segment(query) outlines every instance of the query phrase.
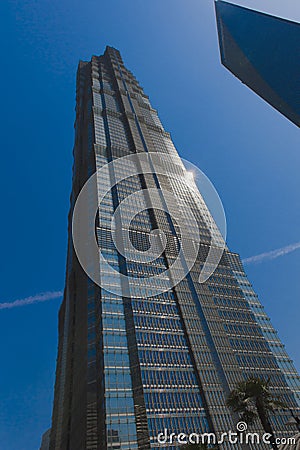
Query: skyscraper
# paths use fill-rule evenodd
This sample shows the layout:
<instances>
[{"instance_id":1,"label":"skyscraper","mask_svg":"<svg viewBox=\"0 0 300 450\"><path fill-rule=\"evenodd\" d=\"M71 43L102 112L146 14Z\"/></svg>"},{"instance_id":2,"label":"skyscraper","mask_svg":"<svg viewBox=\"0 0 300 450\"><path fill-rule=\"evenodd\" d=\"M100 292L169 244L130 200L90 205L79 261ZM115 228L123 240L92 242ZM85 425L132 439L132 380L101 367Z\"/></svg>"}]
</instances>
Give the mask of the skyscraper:
<instances>
[{"instance_id":1,"label":"skyscraper","mask_svg":"<svg viewBox=\"0 0 300 450\"><path fill-rule=\"evenodd\" d=\"M300 89L299 85L300 71L300 24L272 16L222 1L215 1L222 64L245 84L282 114L299 127L300 123Z\"/></svg>"},{"instance_id":2,"label":"skyscraper","mask_svg":"<svg viewBox=\"0 0 300 450\"><path fill-rule=\"evenodd\" d=\"M43 434L42 438L41 447L40 445L40 450L49 450L50 441L50 437L51 431L50 429Z\"/></svg>"},{"instance_id":3,"label":"skyscraper","mask_svg":"<svg viewBox=\"0 0 300 450\"><path fill-rule=\"evenodd\" d=\"M157 441L160 433L220 433L235 429L238 418L225 407L226 396L237 382L254 375L270 379L274 393L282 395L290 408L297 412L296 397L299 393L299 377L246 278L239 256L226 248L212 276L206 282L199 282L199 276L211 254L218 254L218 231L214 241L214 222L203 199L181 161L171 139L136 79L124 65L119 52L108 46L103 56L79 63L77 78L73 183L69 221L69 236L65 291L59 314L59 340L50 450L178 448L178 443L169 440L164 444ZM94 253L89 243L95 240L102 255L96 260L87 258L83 269L80 251L73 244L74 230L82 230L83 251ZM278 435L287 436L292 432L284 428L290 413L280 411L271 417L272 424ZM89 186L83 201L87 213L78 216L77 206L85 185ZM96 196L100 204L98 214L92 212ZM90 227L87 234L83 227L87 221ZM93 185L85 184L91 177L95 180ZM224 443L222 448L231 448L231 444ZM262 431L258 422L256 431ZM201 243L197 247L197 234Z\"/></svg>"}]
</instances>

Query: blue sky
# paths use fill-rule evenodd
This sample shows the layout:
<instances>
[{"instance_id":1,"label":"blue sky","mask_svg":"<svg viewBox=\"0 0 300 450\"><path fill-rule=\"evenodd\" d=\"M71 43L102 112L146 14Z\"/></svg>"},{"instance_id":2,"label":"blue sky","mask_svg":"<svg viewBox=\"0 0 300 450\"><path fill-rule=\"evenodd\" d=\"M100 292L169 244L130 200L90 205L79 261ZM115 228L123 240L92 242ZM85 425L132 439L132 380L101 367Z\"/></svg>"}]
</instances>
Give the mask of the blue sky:
<instances>
[{"instance_id":1,"label":"blue sky","mask_svg":"<svg viewBox=\"0 0 300 450\"><path fill-rule=\"evenodd\" d=\"M71 180L76 67L79 59L90 59L92 54L102 54L107 44L119 49L128 68L135 74L156 108L165 127L171 134L180 155L198 166L213 182L223 202L228 222L228 246L245 258L299 242L300 214L299 188L300 142L298 129L244 86L220 65L213 2L209 0L96 1L62 0L16 0L1 2L2 58L2 168L0 181L3 218L0 224L2 240L1 289L1 303L22 299L48 291L60 291L64 284L69 200ZM2 368L0 374L0 450L30 450L39 448L41 434L50 426L57 344L57 316L60 298L25 306L0 310L0 333ZM245 266L248 275L296 365L300 368L298 349L299 337L300 249L291 253ZM300 8L297 0L243 0L234 2L300 21Z\"/></svg>"}]
</instances>

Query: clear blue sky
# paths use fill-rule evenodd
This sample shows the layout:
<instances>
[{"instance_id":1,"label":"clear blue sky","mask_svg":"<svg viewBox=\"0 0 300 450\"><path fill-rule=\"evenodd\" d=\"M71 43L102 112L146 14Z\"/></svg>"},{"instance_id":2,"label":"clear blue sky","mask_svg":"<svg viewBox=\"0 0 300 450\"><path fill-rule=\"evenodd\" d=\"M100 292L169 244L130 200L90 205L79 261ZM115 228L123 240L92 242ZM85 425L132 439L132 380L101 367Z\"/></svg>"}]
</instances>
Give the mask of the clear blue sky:
<instances>
[{"instance_id":1,"label":"clear blue sky","mask_svg":"<svg viewBox=\"0 0 300 450\"><path fill-rule=\"evenodd\" d=\"M212 0L114 0L110 1L86 0L15 0L1 2L2 60L2 108L1 199L2 205L1 238L1 302L9 302L47 291L62 290L64 282L67 234L67 219L71 181L76 66L79 59L90 59L92 54L102 54L107 44L119 49L128 68L135 74L156 108L165 127L170 132L181 156L197 165L213 182L224 204L228 223L228 246L246 258L300 241L300 203L299 190L300 142L298 129L244 86L220 65L213 5ZM57 345L57 315L60 298L46 302L0 311L1 370L0 375L0 450L38 450L41 434L50 426ZM300 368L299 343L300 250L281 257L247 266L248 275L290 354ZM300 10L298 0L243 0L234 2L300 21Z\"/></svg>"}]
</instances>

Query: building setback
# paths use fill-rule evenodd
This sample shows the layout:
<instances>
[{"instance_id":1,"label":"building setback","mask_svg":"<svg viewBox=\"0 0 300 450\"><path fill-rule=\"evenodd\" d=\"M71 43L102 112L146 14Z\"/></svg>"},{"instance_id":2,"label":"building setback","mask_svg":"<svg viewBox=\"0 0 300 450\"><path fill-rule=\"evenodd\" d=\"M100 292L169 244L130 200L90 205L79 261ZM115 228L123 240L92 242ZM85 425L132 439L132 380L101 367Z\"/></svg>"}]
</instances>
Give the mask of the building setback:
<instances>
[{"instance_id":1,"label":"building setback","mask_svg":"<svg viewBox=\"0 0 300 450\"><path fill-rule=\"evenodd\" d=\"M296 125L300 126L300 38L300 24L287 20L262 13L236 5L221 1L215 1L221 58L223 65L252 90Z\"/></svg>"},{"instance_id":2,"label":"building setback","mask_svg":"<svg viewBox=\"0 0 300 450\"><path fill-rule=\"evenodd\" d=\"M69 221L69 239L64 297L59 314L59 339L50 450L83 450L177 448L176 444L158 444L157 435L167 429L169 433L214 432L218 434L235 429L238 418L225 407L226 397L236 384L252 375L269 378L274 393L279 394L297 414L297 396L299 392L299 377L269 321L244 272L239 256L226 249L216 270L205 283L198 283L199 273L207 256L212 237L204 217L209 213L200 195L197 202L184 182L187 174L171 139L136 79L124 65L119 51L108 46L102 56L93 56L90 62L80 62L77 74L76 108L73 183ZM165 233L166 245L163 253L152 262L125 259L117 249L111 235L110 220L119 205L130 195L143 189L146 204L150 204L145 189L160 189L161 203L165 202L165 192L175 193L180 201L172 206L180 212L183 203L189 206L194 215L202 242L196 260L188 274L176 285L155 295L157 287L151 282L145 289L142 279L164 274L177 258L182 239L177 222L155 204L136 215L130 226L131 242L141 252L149 248L150 233L158 228ZM163 154L174 169L174 176L156 172L132 175L111 188L101 203L96 220L96 231L99 248L109 263L121 276L110 277L100 260L101 288L88 277L78 261L72 242L72 215L76 199L85 182L95 172L114 159L136 154ZM290 436L294 431L285 427L291 413L282 410L271 416L272 425L279 436ZM112 166L97 179L97 191L104 185L112 186L115 175ZM140 297L130 295L130 281L125 289L122 276L138 285L141 279ZM195 230L191 227L185 230L186 238L193 245ZM180 262L187 265L188 254ZM221 448L230 449L232 444L224 444ZM255 431L262 431L258 422Z\"/></svg>"}]
</instances>

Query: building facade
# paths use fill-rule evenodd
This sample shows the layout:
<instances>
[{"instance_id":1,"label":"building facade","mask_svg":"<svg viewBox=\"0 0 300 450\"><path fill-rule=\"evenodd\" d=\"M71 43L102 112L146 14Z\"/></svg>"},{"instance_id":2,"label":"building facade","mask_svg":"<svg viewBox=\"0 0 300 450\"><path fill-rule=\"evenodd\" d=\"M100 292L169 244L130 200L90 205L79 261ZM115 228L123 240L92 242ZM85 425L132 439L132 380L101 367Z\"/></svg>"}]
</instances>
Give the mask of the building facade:
<instances>
[{"instance_id":1,"label":"building facade","mask_svg":"<svg viewBox=\"0 0 300 450\"><path fill-rule=\"evenodd\" d=\"M76 108L73 183L69 221L69 240L64 297L59 314L59 340L50 450L69 450L179 448L175 439L162 443L157 440L160 433L221 433L235 429L239 418L232 414L225 405L227 396L236 384L252 375L270 379L272 388L296 413L299 378L245 275L239 256L226 248L214 273L205 283L199 283L199 271L203 266L212 245L212 234L205 219L210 214L200 194L193 196L185 183L186 172L169 134L164 129L155 110L132 73L125 67L119 52L108 46L102 57L93 56L90 62L80 62L77 74ZM101 259L98 263L101 287L87 276L78 259L72 242L72 219L75 202L84 184L96 170L101 171L96 184L98 195L104 185L111 186L102 200L95 221L97 243L106 261L115 271L113 277ZM165 237L163 249L154 260L145 261L141 258L125 258L112 237L111 220L120 205L136 192L143 193L136 202L143 206L130 223L130 240L139 255L150 248L153 230L160 229ZM172 209L179 214L187 204L194 215L201 242L194 263L183 279L173 286L169 269L177 258L184 238L193 249L196 230L191 226L180 231L177 220L162 207L168 200L168 193L175 194ZM124 162L121 170L129 175L117 183L112 161L136 154L147 156L152 164L155 155L163 155L164 164L172 167L172 176L152 168L152 173L140 169L133 176ZM281 410L270 418L277 435L289 436L293 430L287 430L285 424L290 417L289 411ZM184 271L190 263L188 252L180 256L179 265ZM123 247L130 245L123 240L122 223L117 222L116 227ZM232 444L224 443L219 448L230 449ZM158 200L154 201L155 189L159 192ZM162 283L171 285L169 289L161 288ZM123 214L132 213L129 205ZM262 431L258 422L255 431Z\"/></svg>"},{"instance_id":2,"label":"building facade","mask_svg":"<svg viewBox=\"0 0 300 450\"><path fill-rule=\"evenodd\" d=\"M300 24L287 20L262 13L236 5L219 0L215 2L221 58L223 65L252 90L296 125L300 127L300 90L299 86L300 66L300 60L297 56L300 52Z\"/></svg>"},{"instance_id":3,"label":"building facade","mask_svg":"<svg viewBox=\"0 0 300 450\"><path fill-rule=\"evenodd\" d=\"M50 441L51 429L49 429L43 434L42 438L41 447L40 445L40 450L49 450Z\"/></svg>"}]
</instances>

